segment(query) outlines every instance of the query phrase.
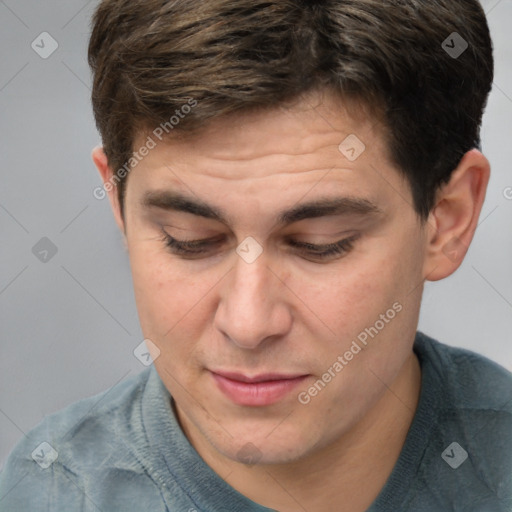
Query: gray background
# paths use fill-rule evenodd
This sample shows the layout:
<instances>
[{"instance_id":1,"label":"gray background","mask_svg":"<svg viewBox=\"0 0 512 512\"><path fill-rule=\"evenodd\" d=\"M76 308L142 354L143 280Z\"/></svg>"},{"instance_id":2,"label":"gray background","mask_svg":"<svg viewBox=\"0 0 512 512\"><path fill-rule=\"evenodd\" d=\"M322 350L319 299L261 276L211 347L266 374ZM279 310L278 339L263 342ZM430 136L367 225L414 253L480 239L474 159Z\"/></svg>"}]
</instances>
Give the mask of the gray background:
<instances>
[{"instance_id":1,"label":"gray background","mask_svg":"<svg viewBox=\"0 0 512 512\"><path fill-rule=\"evenodd\" d=\"M90 157L91 149L101 142L93 121L90 103L90 73L86 60L90 16L98 0L0 0L0 109L1 113L0 248L0 467L13 446L45 416L81 398L95 394L144 369L132 352L143 339L136 311L127 256L106 199L97 201L91 191L102 183ZM512 369L512 199L504 193L512 184L510 165L512 158L512 51L511 44L512 0L484 0L495 48L496 76L482 128L483 150L492 165L491 179L475 238L461 267L446 280L426 284L419 329L447 344L473 349ZM30 45L45 30L59 43L54 54L43 60ZM48 237L57 248L57 253L43 263L31 251L42 237Z\"/></svg>"}]
</instances>

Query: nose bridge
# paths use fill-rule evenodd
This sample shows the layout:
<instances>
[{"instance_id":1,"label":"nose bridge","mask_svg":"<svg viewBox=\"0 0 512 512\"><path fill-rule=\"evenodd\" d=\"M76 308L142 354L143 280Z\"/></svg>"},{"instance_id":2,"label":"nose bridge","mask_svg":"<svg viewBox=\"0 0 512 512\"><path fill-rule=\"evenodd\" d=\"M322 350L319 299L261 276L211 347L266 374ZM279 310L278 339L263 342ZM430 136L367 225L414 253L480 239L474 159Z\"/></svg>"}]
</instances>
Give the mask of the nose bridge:
<instances>
[{"instance_id":1,"label":"nose bridge","mask_svg":"<svg viewBox=\"0 0 512 512\"><path fill-rule=\"evenodd\" d=\"M229 296L227 298L231 306L236 308L237 314L249 321L257 322L259 316L264 315L268 316L271 299L270 289L272 285L270 281L275 278L267 266L267 260L265 256L260 255L253 260L248 260L241 256L238 257L231 278L231 282L228 291ZM236 252L245 250L242 243Z\"/></svg>"},{"instance_id":2,"label":"nose bridge","mask_svg":"<svg viewBox=\"0 0 512 512\"><path fill-rule=\"evenodd\" d=\"M237 249L238 256L226 282L221 295L216 321L217 327L234 342L238 345L245 348L255 348L269 336L282 335L289 326L286 315L283 311L284 303L278 288L283 285L268 267L268 260L263 252L255 256L255 246L249 241L247 246L242 242Z\"/></svg>"}]
</instances>

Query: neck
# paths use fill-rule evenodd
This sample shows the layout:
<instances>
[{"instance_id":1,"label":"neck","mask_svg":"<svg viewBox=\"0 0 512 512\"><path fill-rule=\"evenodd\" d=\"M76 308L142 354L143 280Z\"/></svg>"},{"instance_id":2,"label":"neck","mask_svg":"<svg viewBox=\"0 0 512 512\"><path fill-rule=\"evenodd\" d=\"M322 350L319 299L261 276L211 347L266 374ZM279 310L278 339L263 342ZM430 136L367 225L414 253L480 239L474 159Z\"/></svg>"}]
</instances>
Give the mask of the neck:
<instances>
[{"instance_id":1,"label":"neck","mask_svg":"<svg viewBox=\"0 0 512 512\"><path fill-rule=\"evenodd\" d=\"M399 456L418 404L421 382L421 369L416 355L412 352L398 375L376 404L353 428L330 445L291 464L279 465L258 465L248 468L241 464L221 456L183 416L177 407L178 419L188 439L206 463L230 485L242 494L259 504L283 512L295 512L299 510L322 510L328 512L365 512L376 498L389 477Z\"/></svg>"}]
</instances>

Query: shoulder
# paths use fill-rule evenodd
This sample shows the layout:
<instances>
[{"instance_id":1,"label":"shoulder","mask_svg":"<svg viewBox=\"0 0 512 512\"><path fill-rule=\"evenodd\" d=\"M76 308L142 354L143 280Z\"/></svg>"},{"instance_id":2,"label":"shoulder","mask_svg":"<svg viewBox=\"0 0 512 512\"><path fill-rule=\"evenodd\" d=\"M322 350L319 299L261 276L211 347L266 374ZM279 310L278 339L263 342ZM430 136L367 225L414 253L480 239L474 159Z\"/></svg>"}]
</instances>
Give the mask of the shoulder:
<instances>
[{"instance_id":1,"label":"shoulder","mask_svg":"<svg viewBox=\"0 0 512 512\"><path fill-rule=\"evenodd\" d=\"M83 476L99 470L100 466L106 469L110 466L123 470L123 465L132 471L136 469L136 464L126 447L118 446L123 439L125 431L130 428L130 418L140 403L150 372L149 368L136 375L128 378L100 393L76 402L57 412L47 416L24 437L11 452L0 476L0 499L5 497L8 504L12 504L12 510L16 510L15 506L21 506L20 510L30 506L32 510L52 509L51 496L63 495L58 488L66 488L65 495L77 504L84 499L84 487ZM109 464L109 459L115 458L115 464Z\"/></svg>"},{"instance_id":2,"label":"shoulder","mask_svg":"<svg viewBox=\"0 0 512 512\"><path fill-rule=\"evenodd\" d=\"M512 503L512 373L490 359L469 350L447 345L419 332L414 345L425 374L421 384L428 387L422 392L430 396L429 403L436 405L428 413L434 419L427 435L429 448L424 455L422 465L422 479L426 482L435 482L439 492L451 496L455 489L464 489L468 510L508 510ZM463 498L458 495L456 504Z\"/></svg>"},{"instance_id":3,"label":"shoulder","mask_svg":"<svg viewBox=\"0 0 512 512\"><path fill-rule=\"evenodd\" d=\"M35 427L30 431L22 442L21 448L30 440L45 440L54 439L60 446L64 446L68 441L73 440L74 445L78 439L94 436L98 440L103 438L102 434L118 432L120 426L126 423L135 407L139 404L150 374L150 368L140 373L122 380L113 386L97 394L75 402L57 412L47 416ZM19 445L14 450L19 451Z\"/></svg>"},{"instance_id":4,"label":"shoulder","mask_svg":"<svg viewBox=\"0 0 512 512\"><path fill-rule=\"evenodd\" d=\"M443 382L445 396L449 396L453 402L444 404L447 408L451 405L461 408L502 411L508 414L512 414L512 373L497 363L481 355L466 349L450 346L420 332L419 332L414 346L423 365L428 363L430 371L436 374L438 379Z\"/></svg>"}]
</instances>

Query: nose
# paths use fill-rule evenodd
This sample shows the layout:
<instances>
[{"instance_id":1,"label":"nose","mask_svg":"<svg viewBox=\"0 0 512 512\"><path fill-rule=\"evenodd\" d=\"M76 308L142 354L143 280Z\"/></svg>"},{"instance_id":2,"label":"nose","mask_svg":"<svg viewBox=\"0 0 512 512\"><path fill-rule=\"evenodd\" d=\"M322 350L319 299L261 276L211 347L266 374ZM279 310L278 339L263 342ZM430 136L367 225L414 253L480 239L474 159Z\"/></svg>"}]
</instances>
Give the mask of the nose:
<instances>
[{"instance_id":1,"label":"nose","mask_svg":"<svg viewBox=\"0 0 512 512\"><path fill-rule=\"evenodd\" d=\"M264 252L256 260L249 263L237 255L234 266L223 281L219 302L215 317L215 327L228 339L241 348L248 349L255 349L272 339L277 339L284 336L290 328L292 323L292 316L287 301L292 295L280 277L278 268L271 268Z\"/></svg>"}]
</instances>

